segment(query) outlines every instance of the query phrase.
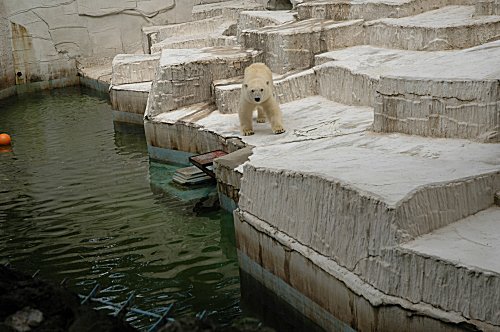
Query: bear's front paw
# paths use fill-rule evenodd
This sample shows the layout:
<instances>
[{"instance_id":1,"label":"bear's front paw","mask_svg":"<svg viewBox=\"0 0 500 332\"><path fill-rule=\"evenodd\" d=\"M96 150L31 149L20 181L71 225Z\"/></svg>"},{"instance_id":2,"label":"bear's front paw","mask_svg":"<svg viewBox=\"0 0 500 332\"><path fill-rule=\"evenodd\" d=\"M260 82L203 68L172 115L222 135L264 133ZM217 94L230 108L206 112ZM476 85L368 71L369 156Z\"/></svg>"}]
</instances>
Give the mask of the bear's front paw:
<instances>
[{"instance_id":1,"label":"bear's front paw","mask_svg":"<svg viewBox=\"0 0 500 332\"><path fill-rule=\"evenodd\" d=\"M245 129L243 130L242 131L244 136L249 136L254 134L254 131L251 129Z\"/></svg>"},{"instance_id":2,"label":"bear's front paw","mask_svg":"<svg viewBox=\"0 0 500 332\"><path fill-rule=\"evenodd\" d=\"M259 123L265 123L266 122L266 118L265 117L263 118L257 118L256 122Z\"/></svg>"},{"instance_id":3,"label":"bear's front paw","mask_svg":"<svg viewBox=\"0 0 500 332\"><path fill-rule=\"evenodd\" d=\"M274 134L281 134L285 132L286 130L281 126L275 126L277 127L273 127L273 129L272 129Z\"/></svg>"}]
</instances>

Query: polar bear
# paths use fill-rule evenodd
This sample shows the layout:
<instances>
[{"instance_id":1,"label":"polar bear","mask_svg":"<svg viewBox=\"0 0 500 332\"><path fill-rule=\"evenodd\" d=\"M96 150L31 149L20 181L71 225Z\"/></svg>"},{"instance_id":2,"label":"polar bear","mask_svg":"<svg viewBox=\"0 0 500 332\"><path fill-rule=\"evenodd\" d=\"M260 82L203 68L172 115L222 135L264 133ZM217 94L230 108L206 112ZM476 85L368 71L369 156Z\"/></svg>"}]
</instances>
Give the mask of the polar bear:
<instances>
[{"instance_id":1,"label":"polar bear","mask_svg":"<svg viewBox=\"0 0 500 332\"><path fill-rule=\"evenodd\" d=\"M271 70L264 63L254 63L245 69L244 74L244 78L241 90L239 110L240 129L243 135L254 135L252 120L253 112L256 108L258 112L257 118L257 122L265 122L266 116L271 124L272 131L276 134L280 134L285 132L282 123L282 116L281 111L273 93L273 83Z\"/></svg>"}]
</instances>

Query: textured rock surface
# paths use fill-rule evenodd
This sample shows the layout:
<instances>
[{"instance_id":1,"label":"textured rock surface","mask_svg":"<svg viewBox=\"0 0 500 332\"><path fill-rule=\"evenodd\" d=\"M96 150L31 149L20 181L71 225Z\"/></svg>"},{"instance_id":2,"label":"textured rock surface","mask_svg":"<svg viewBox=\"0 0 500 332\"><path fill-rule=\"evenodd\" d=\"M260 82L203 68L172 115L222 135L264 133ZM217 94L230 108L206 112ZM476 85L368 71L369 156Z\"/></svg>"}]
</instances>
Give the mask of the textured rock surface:
<instances>
[{"instance_id":1,"label":"textured rock surface","mask_svg":"<svg viewBox=\"0 0 500 332\"><path fill-rule=\"evenodd\" d=\"M322 254L351 269L355 267L358 261L371 255L379 255L384 247L393 246L454 222L488 207L492 204L495 190L498 185L500 151L494 152L489 145L478 144L457 140L446 141L442 140L395 135L388 137L365 133L346 135L339 132L336 137L311 143L295 143L284 146L255 148L250 162L244 170L241 192L240 207ZM267 209L263 201L268 198L257 194L263 191L275 194L275 209ZM298 193L307 193L308 200L303 199L304 195ZM456 197L457 192L462 193L463 198Z\"/></svg>"},{"instance_id":2,"label":"textured rock surface","mask_svg":"<svg viewBox=\"0 0 500 332\"><path fill-rule=\"evenodd\" d=\"M500 207L492 207L467 218L406 243L395 249L385 249L381 255L372 257L359 263L357 269L357 274L365 276L368 282L387 294L403 297L414 303L425 302L444 309L463 313L464 317L482 320L495 325L500 325L500 268L497 255L500 249L500 236L498 229L500 222Z\"/></svg>"},{"instance_id":3,"label":"textured rock surface","mask_svg":"<svg viewBox=\"0 0 500 332\"><path fill-rule=\"evenodd\" d=\"M249 29L256 29L261 28L267 26L273 26L286 23L295 21L295 13L290 11L245 11L240 13L238 20L237 27L238 31L237 35L240 36L242 31Z\"/></svg>"},{"instance_id":4,"label":"textured rock surface","mask_svg":"<svg viewBox=\"0 0 500 332\"><path fill-rule=\"evenodd\" d=\"M229 28L225 33L239 35L242 45L262 52L246 53L238 48L164 50L149 99L145 123L148 147L199 154L220 148L228 152L254 147L249 161L221 160L218 171L220 193L239 202L235 220L242 268L288 299L304 314L328 328L341 325L332 315L360 330L453 330L468 329L499 330L498 264L494 260L499 245L485 240L497 240L498 209L492 207L500 190L500 150L497 145L481 142L498 142L500 59L497 39L499 16L494 16L496 1L448 0L353 0L349 1L292 1L307 20L291 21L291 13L241 12L237 29ZM255 123L255 135L241 137L237 111L243 67L254 61L265 61L275 73L275 91L283 112L285 133L273 136L268 123ZM237 2L228 1L229 8L218 2L196 8L194 17L206 19L203 31L186 29L165 31L164 47L206 45L213 33L220 34L217 15L233 21L238 16ZM463 240L463 225L473 225ZM365 42L388 47L366 46ZM460 50L480 43L485 45Z\"/></svg>"},{"instance_id":5,"label":"textured rock surface","mask_svg":"<svg viewBox=\"0 0 500 332\"><path fill-rule=\"evenodd\" d=\"M315 1L305 2L297 6L298 15L299 19L320 18L326 19L343 20L361 19L372 20L382 18L393 18L411 16L443 7L447 5L472 5L476 2L473 0L393 0L389 1L385 0L361 0L341 1L324 0L320 1Z\"/></svg>"},{"instance_id":6,"label":"textured rock surface","mask_svg":"<svg viewBox=\"0 0 500 332\"><path fill-rule=\"evenodd\" d=\"M500 42L497 41L474 48L447 54L429 59L417 60L413 63L400 68L394 73L381 78L378 89L379 93L375 107L374 130L388 132L394 131L425 136L466 138L489 142L499 142L500 110L499 106L500 50Z\"/></svg>"},{"instance_id":7,"label":"textured rock surface","mask_svg":"<svg viewBox=\"0 0 500 332\"><path fill-rule=\"evenodd\" d=\"M112 63L112 85L118 85L132 83L149 82L153 80L155 76L156 69L159 63L160 55L158 54L148 55L150 54L142 55L138 55L120 54L115 56Z\"/></svg>"},{"instance_id":8,"label":"textured rock surface","mask_svg":"<svg viewBox=\"0 0 500 332\"><path fill-rule=\"evenodd\" d=\"M238 48L204 48L202 49L167 49L161 53L160 64L155 81L153 83L148 104L146 116L154 116L184 106L212 100L211 88L213 80L243 75L244 68L255 61L255 57L260 53L251 50L243 51Z\"/></svg>"},{"instance_id":9,"label":"textured rock surface","mask_svg":"<svg viewBox=\"0 0 500 332\"><path fill-rule=\"evenodd\" d=\"M244 31L241 35L242 44L248 48L255 48L264 51L264 62L270 67L272 71L279 74L283 74L295 69L308 68L314 64L314 55L336 48L341 48L361 44L363 35L362 20L339 22L331 20L310 19L291 23L288 23L276 26Z\"/></svg>"},{"instance_id":10,"label":"textured rock surface","mask_svg":"<svg viewBox=\"0 0 500 332\"><path fill-rule=\"evenodd\" d=\"M274 79L274 92L277 101L281 104L308 97L317 95L316 73L311 69L296 73L291 73L288 75L275 75ZM214 82L215 103L219 112L226 114L238 112L242 78L241 77L238 83L228 84L225 82Z\"/></svg>"},{"instance_id":11,"label":"textured rock surface","mask_svg":"<svg viewBox=\"0 0 500 332\"><path fill-rule=\"evenodd\" d=\"M8 51L11 38L14 57L13 61L14 72L22 72L18 84L43 82L48 81L73 79L65 85L78 84L75 60L81 61L81 58L95 58L86 63L99 62L101 57L111 57L119 53L133 53L141 48L141 26L146 25L182 22L190 19L193 0L184 0L180 6L175 0L98 1L94 0L44 1L26 0L28 1L4 1L1 16L10 23L9 31L4 31L8 39L0 39L0 49Z\"/></svg>"},{"instance_id":12,"label":"textured rock surface","mask_svg":"<svg viewBox=\"0 0 500 332\"><path fill-rule=\"evenodd\" d=\"M0 99L8 96L14 93L13 88L15 84L15 79L14 62L12 52L12 46L10 41L8 37L10 34L10 22L3 17L3 13L5 12L3 1L0 4Z\"/></svg>"},{"instance_id":13,"label":"textured rock surface","mask_svg":"<svg viewBox=\"0 0 500 332\"><path fill-rule=\"evenodd\" d=\"M160 53L164 49L195 48L233 46L238 46L236 36L231 35L231 30L235 23L232 21L225 20L221 15L217 17L209 18L204 20L175 25L168 29L164 28L160 30L159 34L163 33L164 37L158 37L160 41L151 45L150 53ZM201 23L202 28L197 27L197 22Z\"/></svg>"},{"instance_id":14,"label":"textured rock surface","mask_svg":"<svg viewBox=\"0 0 500 332\"><path fill-rule=\"evenodd\" d=\"M333 327L349 332L351 327L359 331L455 331L473 330L496 331L496 327L474 320L468 320L457 313L440 309L424 303L414 303L401 298L385 294L362 280L355 274L339 265L335 261L317 253L288 235L247 213L238 212L234 215L240 266L242 270L254 276L267 288L273 291L308 317L327 330Z\"/></svg>"},{"instance_id":15,"label":"textured rock surface","mask_svg":"<svg viewBox=\"0 0 500 332\"><path fill-rule=\"evenodd\" d=\"M476 15L500 15L500 1L498 0L479 0L475 5Z\"/></svg>"},{"instance_id":16,"label":"textured rock surface","mask_svg":"<svg viewBox=\"0 0 500 332\"><path fill-rule=\"evenodd\" d=\"M207 3L196 6L193 9L192 16L193 20L200 20L205 19L210 17L221 16L225 17L228 20L232 20L236 21L240 12L247 10L264 10L265 8L264 1L248 0L232 0L216 3Z\"/></svg>"},{"instance_id":17,"label":"textured rock surface","mask_svg":"<svg viewBox=\"0 0 500 332\"><path fill-rule=\"evenodd\" d=\"M118 85L114 85L110 90L110 97L113 109L121 112L134 113L138 114L143 115L145 111L148 97L152 82L144 82L142 83L138 83ZM141 118L141 124L142 122L142 116Z\"/></svg>"},{"instance_id":18,"label":"textured rock surface","mask_svg":"<svg viewBox=\"0 0 500 332\"><path fill-rule=\"evenodd\" d=\"M474 6L449 6L443 8L413 16L401 18L386 18L368 22L366 26L367 31L366 44L377 46L415 50L425 50L429 51L440 50L460 49L479 45L496 39L500 33L500 16L474 16L475 10Z\"/></svg>"}]
</instances>

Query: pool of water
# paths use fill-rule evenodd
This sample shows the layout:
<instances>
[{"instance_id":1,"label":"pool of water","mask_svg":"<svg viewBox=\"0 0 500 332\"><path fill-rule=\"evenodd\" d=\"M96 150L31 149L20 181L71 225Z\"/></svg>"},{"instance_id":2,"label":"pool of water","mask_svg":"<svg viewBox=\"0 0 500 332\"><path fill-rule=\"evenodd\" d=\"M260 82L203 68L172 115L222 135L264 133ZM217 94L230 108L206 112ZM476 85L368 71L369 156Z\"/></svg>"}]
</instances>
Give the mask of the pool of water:
<instances>
[{"instance_id":1,"label":"pool of water","mask_svg":"<svg viewBox=\"0 0 500 332\"><path fill-rule=\"evenodd\" d=\"M57 282L67 278L68 287L78 293L87 294L97 283L102 287L98 296L117 302L124 301L132 291L136 294L134 306L157 312L174 302L172 317L192 316L203 310L214 311L212 317L224 325L243 315L240 305L240 287L232 215L221 210L211 211L197 208L198 199L188 200L183 191L169 185L168 176L174 171L174 166L152 163L148 157L144 133L140 127L123 127L113 123L111 109L107 97L78 87L15 97L0 101L0 132L10 133L13 142L12 149L0 149L0 263L8 263L24 272L33 273L38 270L41 278ZM127 319L139 328L149 326L149 320L131 314ZM172 191L163 190L170 186Z\"/></svg>"}]
</instances>

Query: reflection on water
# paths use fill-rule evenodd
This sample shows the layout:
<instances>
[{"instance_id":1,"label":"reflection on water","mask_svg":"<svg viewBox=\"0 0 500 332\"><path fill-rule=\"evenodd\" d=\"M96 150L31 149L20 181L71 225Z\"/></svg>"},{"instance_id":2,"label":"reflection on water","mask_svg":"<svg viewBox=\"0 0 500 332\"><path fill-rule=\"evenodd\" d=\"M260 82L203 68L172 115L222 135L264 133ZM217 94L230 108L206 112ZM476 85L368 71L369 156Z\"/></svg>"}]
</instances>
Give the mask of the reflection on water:
<instances>
[{"instance_id":1,"label":"reflection on water","mask_svg":"<svg viewBox=\"0 0 500 332\"><path fill-rule=\"evenodd\" d=\"M181 191L163 191L170 184L165 179L173 170L170 166L150 163L142 127L114 128L108 100L81 88L71 88L0 100L0 131L9 133L13 141L12 150L0 152L0 263L8 262L23 271L30 273L40 269L40 276L48 280L59 281L68 277L68 287L79 293L88 293L97 282L101 285L100 296L110 298L115 302L124 301L133 290L137 294L134 304L142 309L157 311L171 303L175 303L172 315L177 318L207 309L215 311L214 318L221 322L227 322L242 315L239 304L239 276L231 215L220 210L192 212L196 202L180 195ZM145 319L132 316L130 320L141 328L149 323Z\"/></svg>"}]
</instances>

